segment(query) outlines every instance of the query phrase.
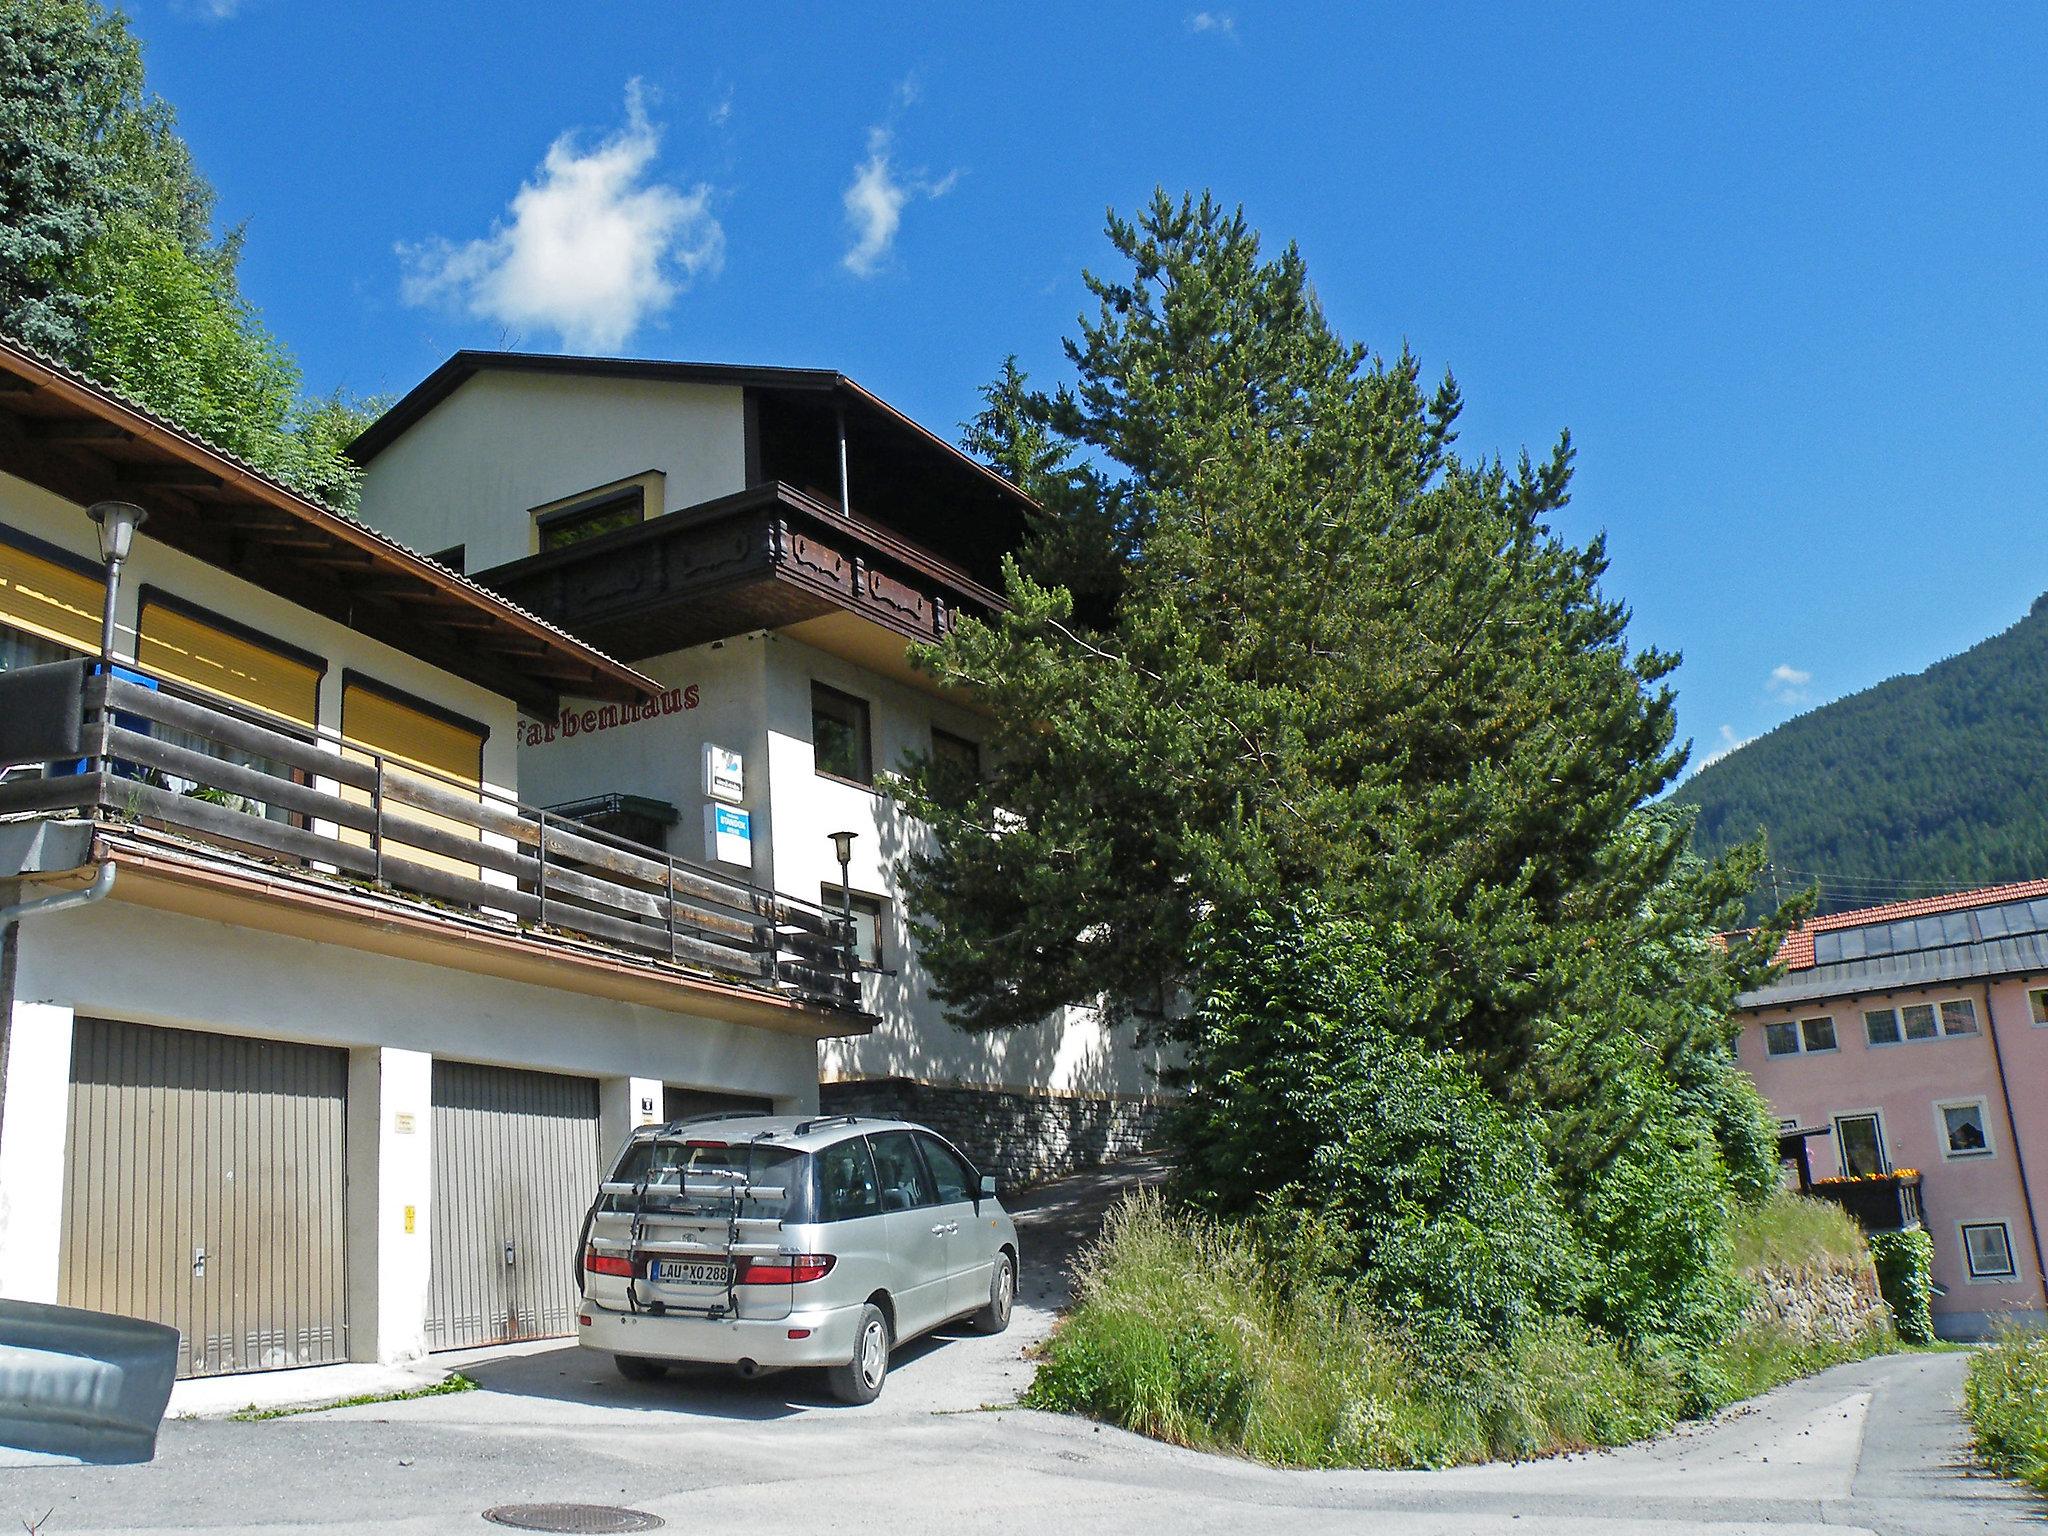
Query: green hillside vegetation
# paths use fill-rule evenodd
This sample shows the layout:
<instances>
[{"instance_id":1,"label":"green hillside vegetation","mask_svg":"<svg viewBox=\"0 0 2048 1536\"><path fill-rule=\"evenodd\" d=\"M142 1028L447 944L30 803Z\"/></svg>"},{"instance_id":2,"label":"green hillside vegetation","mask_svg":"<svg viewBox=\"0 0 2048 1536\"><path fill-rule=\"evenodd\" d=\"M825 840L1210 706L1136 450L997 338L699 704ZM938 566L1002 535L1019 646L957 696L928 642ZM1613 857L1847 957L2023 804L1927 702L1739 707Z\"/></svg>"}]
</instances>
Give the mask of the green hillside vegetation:
<instances>
[{"instance_id":1,"label":"green hillside vegetation","mask_svg":"<svg viewBox=\"0 0 2048 1536\"><path fill-rule=\"evenodd\" d=\"M1895 678L1802 715L1696 774L1673 798L1700 808L1695 837L1703 851L1727 849L1765 829L1775 866L1797 872L1821 871L1823 909L1840 910L1942 886L1959 887L2048 876L2048 599L2044 596L2018 625L1917 675Z\"/></svg>"}]
</instances>

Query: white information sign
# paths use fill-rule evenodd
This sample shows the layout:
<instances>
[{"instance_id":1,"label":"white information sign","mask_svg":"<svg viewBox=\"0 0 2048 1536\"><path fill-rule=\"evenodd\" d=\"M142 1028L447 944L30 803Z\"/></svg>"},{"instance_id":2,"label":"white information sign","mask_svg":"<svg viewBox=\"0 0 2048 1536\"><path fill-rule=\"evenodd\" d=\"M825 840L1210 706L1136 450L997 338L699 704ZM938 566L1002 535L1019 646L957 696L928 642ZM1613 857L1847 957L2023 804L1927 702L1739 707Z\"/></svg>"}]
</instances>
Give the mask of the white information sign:
<instances>
[{"instance_id":1,"label":"white information sign","mask_svg":"<svg viewBox=\"0 0 2048 1536\"><path fill-rule=\"evenodd\" d=\"M752 868L753 863L750 814L747 810L724 804L714 804L705 806L707 853L716 861Z\"/></svg>"}]
</instances>

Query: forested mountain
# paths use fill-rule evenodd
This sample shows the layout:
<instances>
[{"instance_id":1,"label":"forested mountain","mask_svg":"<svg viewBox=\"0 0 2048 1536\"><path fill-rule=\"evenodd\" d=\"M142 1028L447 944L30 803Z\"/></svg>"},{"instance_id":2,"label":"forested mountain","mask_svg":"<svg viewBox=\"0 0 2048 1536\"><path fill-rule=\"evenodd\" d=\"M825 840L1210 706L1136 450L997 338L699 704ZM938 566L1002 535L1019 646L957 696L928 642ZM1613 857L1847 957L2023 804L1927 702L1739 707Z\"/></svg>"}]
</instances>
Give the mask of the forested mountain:
<instances>
[{"instance_id":1,"label":"forested mountain","mask_svg":"<svg viewBox=\"0 0 2048 1536\"><path fill-rule=\"evenodd\" d=\"M1765 828L1786 895L1811 872L1822 874L1823 909L1834 910L1953 887L2048 875L2048 593L2019 624L1921 673L1893 679L1800 716L1704 769L1674 795L1701 808L1695 838L1703 849L1720 849Z\"/></svg>"}]
</instances>

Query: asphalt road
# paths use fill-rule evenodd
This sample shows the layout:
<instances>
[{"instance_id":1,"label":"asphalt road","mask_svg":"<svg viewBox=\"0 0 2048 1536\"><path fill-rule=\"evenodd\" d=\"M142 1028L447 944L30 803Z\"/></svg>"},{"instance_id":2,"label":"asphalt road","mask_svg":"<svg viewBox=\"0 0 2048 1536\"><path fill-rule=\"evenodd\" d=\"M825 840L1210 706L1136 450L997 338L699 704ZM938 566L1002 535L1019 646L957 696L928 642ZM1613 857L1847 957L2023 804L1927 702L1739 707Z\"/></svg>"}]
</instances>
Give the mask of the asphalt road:
<instances>
[{"instance_id":1,"label":"asphalt road","mask_svg":"<svg viewBox=\"0 0 2048 1536\"><path fill-rule=\"evenodd\" d=\"M906 1348L880 1403L842 1408L798 1374L746 1382L707 1373L636 1387L616 1378L605 1359L568 1346L467 1362L482 1391L243 1424L213 1419L166 1424L156 1462L142 1467L0 1469L0 1530L158 1532L287 1531L489 1532L479 1512L496 1504L562 1501L623 1505L657 1514L677 1531L947 1533L1169 1530L1176 1536L1257 1530L1541 1536L1870 1530L1896 1536L2048 1531L2043 1509L2009 1485L1969 1470L1955 1405L1965 1362L1961 1354L1907 1355L1840 1367L1665 1438L1622 1451L1437 1473L1289 1473L1179 1450L1073 1419L982 1405L1010 1403L1030 1375L1019 1349L1047 1327L1061 1290L1041 1267L1009 1335L926 1340ZM1059 1236L1086 1232L1104 1188L1075 1187L1047 1195L1023 1232L1028 1256L1060 1250Z\"/></svg>"}]
</instances>

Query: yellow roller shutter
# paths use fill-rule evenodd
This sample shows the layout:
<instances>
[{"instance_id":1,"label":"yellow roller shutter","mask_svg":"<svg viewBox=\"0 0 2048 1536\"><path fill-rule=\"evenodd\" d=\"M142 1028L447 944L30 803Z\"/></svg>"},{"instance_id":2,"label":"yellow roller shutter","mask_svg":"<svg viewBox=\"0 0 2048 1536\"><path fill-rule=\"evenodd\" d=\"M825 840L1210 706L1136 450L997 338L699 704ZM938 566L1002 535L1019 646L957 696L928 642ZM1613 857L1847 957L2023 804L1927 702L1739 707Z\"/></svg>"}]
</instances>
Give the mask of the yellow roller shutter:
<instances>
[{"instance_id":1,"label":"yellow roller shutter","mask_svg":"<svg viewBox=\"0 0 2048 1536\"><path fill-rule=\"evenodd\" d=\"M100 641L100 621L104 590L102 578L37 555L5 535L0 529L0 624L97 654Z\"/></svg>"},{"instance_id":2,"label":"yellow roller shutter","mask_svg":"<svg viewBox=\"0 0 2048 1536\"><path fill-rule=\"evenodd\" d=\"M316 725L322 669L299 657L230 631L145 593L141 609L138 663L145 672L187 684L307 726Z\"/></svg>"},{"instance_id":3,"label":"yellow roller shutter","mask_svg":"<svg viewBox=\"0 0 2048 1536\"><path fill-rule=\"evenodd\" d=\"M347 754L360 760L375 752L387 759L387 776L408 766L427 769L477 791L480 799L484 733L478 729L414 706L360 679L344 678L342 731ZM477 878L479 869L443 854L404 845L402 830L394 828L390 835L390 851L397 857ZM469 840L481 840L481 831L460 821L394 802L388 808L388 814L430 826ZM424 782L453 790L442 778L424 778ZM367 838L351 833L351 841L367 842Z\"/></svg>"}]
</instances>

